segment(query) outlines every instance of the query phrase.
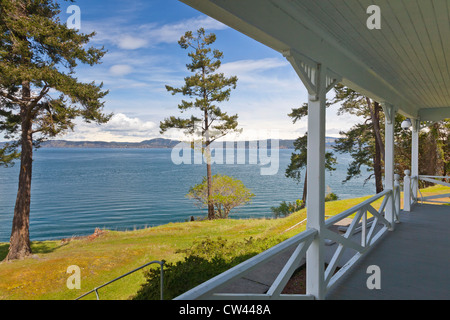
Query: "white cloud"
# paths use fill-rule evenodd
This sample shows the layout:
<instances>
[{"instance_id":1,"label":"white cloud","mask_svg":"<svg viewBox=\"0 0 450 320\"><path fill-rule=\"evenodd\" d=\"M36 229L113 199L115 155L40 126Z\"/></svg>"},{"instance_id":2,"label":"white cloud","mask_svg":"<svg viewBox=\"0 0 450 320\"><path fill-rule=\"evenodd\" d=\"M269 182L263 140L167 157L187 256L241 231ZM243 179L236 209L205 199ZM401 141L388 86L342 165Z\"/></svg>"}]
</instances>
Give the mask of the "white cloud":
<instances>
[{"instance_id":1,"label":"white cloud","mask_svg":"<svg viewBox=\"0 0 450 320\"><path fill-rule=\"evenodd\" d=\"M118 65L114 65L109 69L110 73L116 76L122 76L131 73L133 70L132 66L120 64Z\"/></svg>"},{"instance_id":2,"label":"white cloud","mask_svg":"<svg viewBox=\"0 0 450 320\"><path fill-rule=\"evenodd\" d=\"M172 43L177 42L184 33L189 30L195 32L200 28L204 28L207 32L215 30L222 30L228 28L227 26L209 17L198 17L180 21L172 24L168 24L158 27L151 26L147 31L147 35L148 35L155 41L161 43ZM142 27L143 30L147 29L147 25Z\"/></svg>"},{"instance_id":3,"label":"white cloud","mask_svg":"<svg viewBox=\"0 0 450 320\"><path fill-rule=\"evenodd\" d=\"M122 113L117 113L112 117L108 123L100 125L81 122L81 120L77 120L76 125L73 132L69 132L60 139L76 141L105 141L128 142L140 142L144 140L154 138L159 136L159 128L153 121L144 121L136 117L130 117Z\"/></svg>"},{"instance_id":4,"label":"white cloud","mask_svg":"<svg viewBox=\"0 0 450 320\"><path fill-rule=\"evenodd\" d=\"M276 68L288 66L288 62L284 60L276 58L263 58L265 59L251 60L242 60L226 63L221 66L220 71L230 75L235 74L249 74L247 73L253 74L264 71Z\"/></svg>"},{"instance_id":5,"label":"white cloud","mask_svg":"<svg viewBox=\"0 0 450 320\"><path fill-rule=\"evenodd\" d=\"M102 130L112 132L119 132L122 134L131 135L144 133L145 134L149 133L153 134L157 126L154 122L148 121L147 122L143 121L138 118L131 118L122 113L118 113L113 116L108 123L103 125Z\"/></svg>"},{"instance_id":6,"label":"white cloud","mask_svg":"<svg viewBox=\"0 0 450 320\"><path fill-rule=\"evenodd\" d=\"M228 76L238 76L238 86L246 90L254 90L260 94L266 95L270 93L273 94L277 92L295 92L300 90L304 90L298 77L285 59L274 57L276 58L251 59L235 61L223 64L219 70L221 72Z\"/></svg>"},{"instance_id":7,"label":"white cloud","mask_svg":"<svg viewBox=\"0 0 450 320\"><path fill-rule=\"evenodd\" d=\"M117 44L119 48L127 50L133 50L146 47L148 44L148 40L136 36L126 35L119 38L116 43Z\"/></svg>"},{"instance_id":8,"label":"white cloud","mask_svg":"<svg viewBox=\"0 0 450 320\"><path fill-rule=\"evenodd\" d=\"M124 23L118 23L117 20L97 22L86 22L85 25L86 30L96 31L96 35L92 41L103 44L111 43L120 48L126 50L134 50L157 45L161 43L176 43L185 32L189 30L194 31L202 27L208 32L216 30L222 30L229 27L207 16L201 16L161 25L154 23L150 23L137 26Z\"/></svg>"}]
</instances>

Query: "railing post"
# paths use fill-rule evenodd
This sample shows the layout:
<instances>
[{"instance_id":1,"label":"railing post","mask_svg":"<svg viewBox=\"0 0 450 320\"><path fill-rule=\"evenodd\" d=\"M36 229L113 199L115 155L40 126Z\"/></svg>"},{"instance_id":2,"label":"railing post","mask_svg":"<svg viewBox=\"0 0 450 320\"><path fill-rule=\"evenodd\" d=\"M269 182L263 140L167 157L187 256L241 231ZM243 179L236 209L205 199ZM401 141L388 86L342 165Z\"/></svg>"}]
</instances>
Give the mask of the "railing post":
<instances>
[{"instance_id":1,"label":"railing post","mask_svg":"<svg viewBox=\"0 0 450 320\"><path fill-rule=\"evenodd\" d=\"M400 176L399 174L395 174L394 177L394 186L393 193L395 204L395 222L398 223L399 223L400 215L400 198L401 194L400 189Z\"/></svg>"},{"instance_id":2,"label":"railing post","mask_svg":"<svg viewBox=\"0 0 450 320\"><path fill-rule=\"evenodd\" d=\"M162 260L160 263L160 300L164 300L164 268L165 260Z\"/></svg>"},{"instance_id":3,"label":"railing post","mask_svg":"<svg viewBox=\"0 0 450 320\"><path fill-rule=\"evenodd\" d=\"M403 210L406 212L410 212L411 210L411 183L410 170L405 170L404 185L404 193L403 206Z\"/></svg>"}]
</instances>

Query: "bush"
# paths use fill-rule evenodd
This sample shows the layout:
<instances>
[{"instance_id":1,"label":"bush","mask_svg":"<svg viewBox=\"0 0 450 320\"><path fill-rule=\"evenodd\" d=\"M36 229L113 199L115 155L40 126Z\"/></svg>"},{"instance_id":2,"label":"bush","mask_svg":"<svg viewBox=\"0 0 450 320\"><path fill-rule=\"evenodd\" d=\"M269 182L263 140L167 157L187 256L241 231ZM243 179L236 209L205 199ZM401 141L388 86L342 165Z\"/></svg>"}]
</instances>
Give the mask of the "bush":
<instances>
[{"instance_id":1,"label":"bush","mask_svg":"<svg viewBox=\"0 0 450 320\"><path fill-rule=\"evenodd\" d=\"M339 199L337 195L334 193L328 193L325 197L325 202L331 201L335 201Z\"/></svg>"},{"instance_id":2,"label":"bush","mask_svg":"<svg viewBox=\"0 0 450 320\"><path fill-rule=\"evenodd\" d=\"M164 266L164 299L170 300L176 297L238 264L266 250L282 241L282 239L256 239L250 238L240 242L230 242L225 239L219 238L215 240L208 238L206 240L195 242L189 249L177 251L186 255L183 260L173 263L166 263ZM160 270L157 268L145 272L146 281L136 295L133 300L160 300Z\"/></svg>"},{"instance_id":3,"label":"bush","mask_svg":"<svg viewBox=\"0 0 450 320\"><path fill-rule=\"evenodd\" d=\"M286 217L287 216L304 208L304 204L302 200L297 199L296 201L291 203L286 203L288 202L284 201L277 207L272 207L271 209L275 217L278 218L282 216Z\"/></svg>"},{"instance_id":4,"label":"bush","mask_svg":"<svg viewBox=\"0 0 450 320\"><path fill-rule=\"evenodd\" d=\"M304 208L304 202L298 199L294 202L288 202L284 201L277 207L271 207L271 209L273 213L276 218L283 217L285 217ZM339 200L338 196L334 193L329 192L325 197L325 202Z\"/></svg>"}]
</instances>

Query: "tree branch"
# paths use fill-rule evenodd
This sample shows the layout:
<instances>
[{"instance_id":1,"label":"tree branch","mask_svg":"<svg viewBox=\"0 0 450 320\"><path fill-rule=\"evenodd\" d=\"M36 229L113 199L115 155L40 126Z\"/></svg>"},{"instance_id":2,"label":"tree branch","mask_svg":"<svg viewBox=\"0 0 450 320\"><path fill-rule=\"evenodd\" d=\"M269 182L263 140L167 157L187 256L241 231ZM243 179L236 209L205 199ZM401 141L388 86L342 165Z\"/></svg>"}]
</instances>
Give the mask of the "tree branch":
<instances>
[{"instance_id":1,"label":"tree branch","mask_svg":"<svg viewBox=\"0 0 450 320\"><path fill-rule=\"evenodd\" d=\"M1 96L14 102L20 105L21 105L22 101L18 98L17 98L12 95L8 93L6 93L1 90L0 91L0 96Z\"/></svg>"},{"instance_id":2,"label":"tree branch","mask_svg":"<svg viewBox=\"0 0 450 320\"><path fill-rule=\"evenodd\" d=\"M30 111L34 108L45 95L49 92L50 88L47 84L43 87L43 88L38 96L34 99L32 101L29 107L30 107Z\"/></svg>"}]
</instances>

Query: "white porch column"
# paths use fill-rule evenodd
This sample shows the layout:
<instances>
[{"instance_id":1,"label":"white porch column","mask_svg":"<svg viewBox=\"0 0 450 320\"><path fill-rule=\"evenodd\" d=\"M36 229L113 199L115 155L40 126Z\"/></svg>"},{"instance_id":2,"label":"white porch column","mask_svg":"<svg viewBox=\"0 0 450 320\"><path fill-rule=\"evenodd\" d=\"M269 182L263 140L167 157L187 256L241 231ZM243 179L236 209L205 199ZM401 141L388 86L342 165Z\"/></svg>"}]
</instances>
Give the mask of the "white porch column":
<instances>
[{"instance_id":1,"label":"white porch column","mask_svg":"<svg viewBox=\"0 0 450 320\"><path fill-rule=\"evenodd\" d=\"M308 104L308 134L307 157L307 168L308 172L307 185L307 229L313 228L317 230L319 234L309 247L306 258L307 282L307 294L314 295L316 299L324 299L325 292L324 281L324 240L321 233L324 225L325 217L325 145L326 107L326 86L325 79L326 77L323 66L318 65L319 72L317 88L317 94L313 96L310 92Z\"/></svg>"},{"instance_id":2,"label":"white porch column","mask_svg":"<svg viewBox=\"0 0 450 320\"><path fill-rule=\"evenodd\" d=\"M307 212L307 228L318 230L318 235L308 249L306 255L306 268L307 272L306 289L306 293L315 297L315 299L324 299L326 294L325 277L325 245L323 235L323 231L325 219L325 144L326 118L326 93L334 87L341 80L340 76L327 69L324 65L316 62L294 51L287 50L284 55L292 65L308 91L308 130L307 163L308 176L307 181L307 198L306 202Z\"/></svg>"},{"instance_id":3,"label":"white porch column","mask_svg":"<svg viewBox=\"0 0 450 320\"><path fill-rule=\"evenodd\" d=\"M411 153L411 178L418 178L419 174L419 141L420 123L420 119L411 119L412 125L412 148ZM411 192L411 196L416 200L418 193L418 180L412 180L413 187Z\"/></svg>"},{"instance_id":4,"label":"white porch column","mask_svg":"<svg viewBox=\"0 0 450 320\"><path fill-rule=\"evenodd\" d=\"M385 190L394 190L394 126L396 110L391 104L385 103L383 106L386 121L385 122L385 186ZM392 195L388 200L385 211L385 217L391 224L390 230L394 230L395 223L394 200Z\"/></svg>"}]
</instances>

